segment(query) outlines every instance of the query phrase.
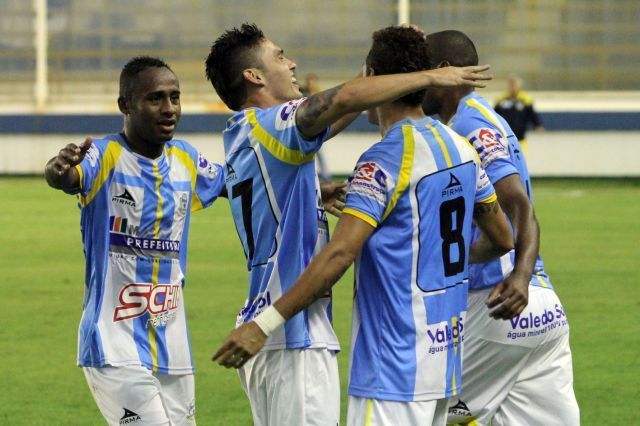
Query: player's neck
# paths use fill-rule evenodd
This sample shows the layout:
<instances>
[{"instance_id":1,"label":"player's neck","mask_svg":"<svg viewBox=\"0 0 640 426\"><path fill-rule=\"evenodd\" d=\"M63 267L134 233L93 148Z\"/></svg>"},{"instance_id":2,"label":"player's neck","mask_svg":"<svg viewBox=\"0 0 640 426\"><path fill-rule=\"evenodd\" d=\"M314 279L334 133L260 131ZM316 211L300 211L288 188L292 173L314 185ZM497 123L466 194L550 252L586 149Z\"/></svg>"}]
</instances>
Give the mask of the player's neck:
<instances>
[{"instance_id":1,"label":"player's neck","mask_svg":"<svg viewBox=\"0 0 640 426\"><path fill-rule=\"evenodd\" d=\"M425 114L422 110L421 105L411 106L404 105L398 102L386 104L377 108L378 119L381 135L384 136L393 125L398 122L407 119L419 120L425 118Z\"/></svg>"},{"instance_id":2,"label":"player's neck","mask_svg":"<svg viewBox=\"0 0 640 426\"><path fill-rule=\"evenodd\" d=\"M164 143L159 144L145 141L140 138L131 130L126 127L121 134L132 151L142 156L153 160L161 156L164 148Z\"/></svg>"},{"instance_id":3,"label":"player's neck","mask_svg":"<svg viewBox=\"0 0 640 426\"><path fill-rule=\"evenodd\" d=\"M457 110L459 104L462 99L470 94L474 89L463 88L458 89L452 89L450 95L445 97L442 101L441 108L439 114L441 119L443 123L448 123L455 114Z\"/></svg>"},{"instance_id":4,"label":"player's neck","mask_svg":"<svg viewBox=\"0 0 640 426\"><path fill-rule=\"evenodd\" d=\"M280 99L275 97L270 93L264 90L258 90L248 96L246 102L241 106L241 110L248 108L257 108L264 109L274 107L281 104L289 101L291 99Z\"/></svg>"}]
</instances>

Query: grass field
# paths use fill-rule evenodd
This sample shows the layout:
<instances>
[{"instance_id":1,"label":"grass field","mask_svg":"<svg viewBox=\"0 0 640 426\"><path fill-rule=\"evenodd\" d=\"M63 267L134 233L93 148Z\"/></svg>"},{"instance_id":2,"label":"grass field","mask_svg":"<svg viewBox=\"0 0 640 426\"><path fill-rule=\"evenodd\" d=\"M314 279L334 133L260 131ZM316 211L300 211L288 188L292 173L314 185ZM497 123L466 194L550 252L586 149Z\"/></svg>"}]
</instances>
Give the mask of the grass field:
<instances>
[{"instance_id":1,"label":"grass field","mask_svg":"<svg viewBox=\"0 0 640 426\"><path fill-rule=\"evenodd\" d=\"M570 321L576 392L584 425L609 425L632 424L637 418L640 383L640 332L638 310L640 306L640 254L640 182L612 180L608 181L539 181L534 183L537 213L542 227L542 251L548 271L564 305ZM4 275L0 300L0 376L3 382L0 392L0 425L90 425L103 423L81 372L75 365L77 328L81 312L83 264L79 227L79 212L74 198L49 189L42 178L1 178L0 183L2 206L0 217L0 268ZM200 425L251 425L250 411L235 372L220 368L209 361L211 353L234 325L236 312L244 302L246 281L243 256L225 201L221 200L213 208L194 215L190 237L188 277L185 295L196 368L197 418ZM343 387L343 418L345 412L352 277L349 272L335 288L335 326L344 349L339 356Z\"/></svg>"}]
</instances>

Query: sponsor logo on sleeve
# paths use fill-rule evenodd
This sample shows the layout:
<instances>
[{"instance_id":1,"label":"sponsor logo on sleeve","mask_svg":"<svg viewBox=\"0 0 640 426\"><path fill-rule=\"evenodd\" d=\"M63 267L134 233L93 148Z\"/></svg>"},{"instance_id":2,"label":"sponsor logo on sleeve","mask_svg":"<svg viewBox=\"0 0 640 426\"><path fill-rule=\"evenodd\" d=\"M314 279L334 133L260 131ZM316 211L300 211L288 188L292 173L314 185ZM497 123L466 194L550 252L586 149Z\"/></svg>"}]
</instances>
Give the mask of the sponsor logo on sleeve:
<instances>
[{"instance_id":1,"label":"sponsor logo on sleeve","mask_svg":"<svg viewBox=\"0 0 640 426\"><path fill-rule=\"evenodd\" d=\"M300 104L304 99L298 100L293 100L286 103L282 105L277 112L275 126L277 130L283 130L295 126L295 112Z\"/></svg>"},{"instance_id":2,"label":"sponsor logo on sleeve","mask_svg":"<svg viewBox=\"0 0 640 426\"><path fill-rule=\"evenodd\" d=\"M488 128L480 128L468 135L468 140L476 150L484 168L489 164L499 158L509 158L507 142L499 131Z\"/></svg>"},{"instance_id":3,"label":"sponsor logo on sleeve","mask_svg":"<svg viewBox=\"0 0 640 426\"><path fill-rule=\"evenodd\" d=\"M215 179L219 172L217 165L208 161L200 152L198 158L198 174L206 177L210 179Z\"/></svg>"},{"instance_id":4,"label":"sponsor logo on sleeve","mask_svg":"<svg viewBox=\"0 0 640 426\"><path fill-rule=\"evenodd\" d=\"M395 185L390 174L384 170L381 166L374 162L365 162L357 165L352 176L349 180L349 193L357 194L371 199L382 205L386 205L387 193L391 191Z\"/></svg>"}]
</instances>

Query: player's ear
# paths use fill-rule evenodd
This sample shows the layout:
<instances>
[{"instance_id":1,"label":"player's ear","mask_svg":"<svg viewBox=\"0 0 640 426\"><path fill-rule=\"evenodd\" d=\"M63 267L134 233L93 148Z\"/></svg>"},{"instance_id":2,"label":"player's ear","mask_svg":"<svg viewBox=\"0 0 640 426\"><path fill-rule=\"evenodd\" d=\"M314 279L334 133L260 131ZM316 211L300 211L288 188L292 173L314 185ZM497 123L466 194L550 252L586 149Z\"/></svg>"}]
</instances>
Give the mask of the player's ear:
<instances>
[{"instance_id":1,"label":"player's ear","mask_svg":"<svg viewBox=\"0 0 640 426\"><path fill-rule=\"evenodd\" d=\"M243 78L248 82L260 86L265 86L266 84L264 77L262 73L259 69L255 68L248 68L243 71Z\"/></svg>"},{"instance_id":2,"label":"player's ear","mask_svg":"<svg viewBox=\"0 0 640 426\"><path fill-rule=\"evenodd\" d=\"M128 115L129 113L129 107L127 99L123 96L119 96L117 101L119 109L124 115Z\"/></svg>"},{"instance_id":3,"label":"player's ear","mask_svg":"<svg viewBox=\"0 0 640 426\"><path fill-rule=\"evenodd\" d=\"M446 60L442 60L438 65L437 68L442 68L446 67L451 66L450 62Z\"/></svg>"}]
</instances>

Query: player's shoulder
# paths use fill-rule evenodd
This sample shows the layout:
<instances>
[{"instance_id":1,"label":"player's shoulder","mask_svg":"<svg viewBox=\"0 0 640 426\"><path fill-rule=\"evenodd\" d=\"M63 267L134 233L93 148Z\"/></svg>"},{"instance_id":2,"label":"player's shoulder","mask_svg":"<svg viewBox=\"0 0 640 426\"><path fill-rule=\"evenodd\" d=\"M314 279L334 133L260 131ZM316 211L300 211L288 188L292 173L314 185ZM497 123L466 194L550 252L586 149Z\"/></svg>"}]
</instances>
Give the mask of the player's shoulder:
<instances>
[{"instance_id":1,"label":"player's shoulder","mask_svg":"<svg viewBox=\"0 0 640 426\"><path fill-rule=\"evenodd\" d=\"M190 153L197 152L196 148L188 142L184 140L180 139L172 139L165 144L165 148L168 149L174 149Z\"/></svg>"},{"instance_id":2,"label":"player's shoulder","mask_svg":"<svg viewBox=\"0 0 640 426\"><path fill-rule=\"evenodd\" d=\"M487 128L502 132L503 130L501 119L492 106L485 99L478 95L465 97L461 100L455 117L452 121L451 126L455 131L468 139L470 134L480 129Z\"/></svg>"},{"instance_id":3,"label":"player's shoulder","mask_svg":"<svg viewBox=\"0 0 640 426\"><path fill-rule=\"evenodd\" d=\"M279 131L295 126L295 116L297 111L300 106L307 98L302 98L300 99L290 100L272 107L266 108L255 108L247 111L245 115L248 117L250 122L255 115L257 121L262 125L267 128Z\"/></svg>"},{"instance_id":4,"label":"player's shoulder","mask_svg":"<svg viewBox=\"0 0 640 426\"><path fill-rule=\"evenodd\" d=\"M528 106L532 104L533 103L533 99L527 92L520 90L517 95L517 99L523 103Z\"/></svg>"}]
</instances>

